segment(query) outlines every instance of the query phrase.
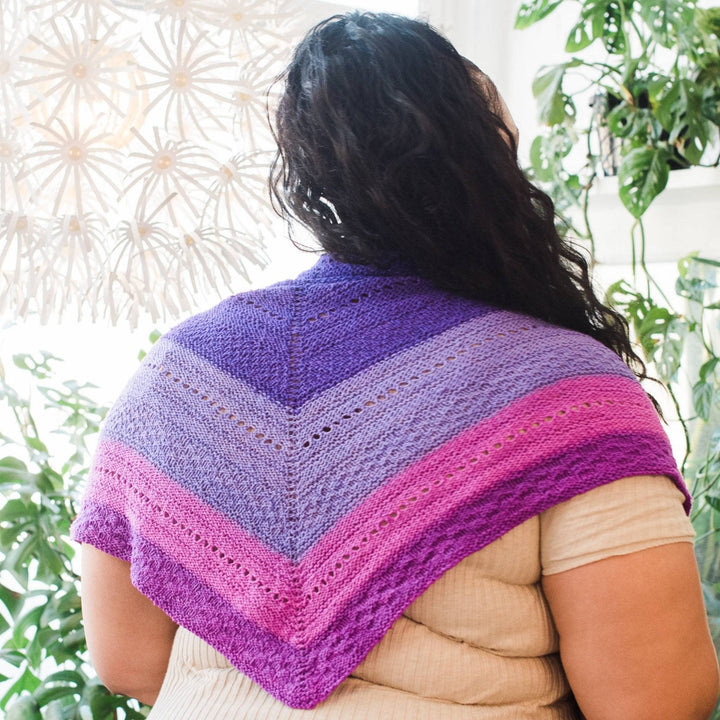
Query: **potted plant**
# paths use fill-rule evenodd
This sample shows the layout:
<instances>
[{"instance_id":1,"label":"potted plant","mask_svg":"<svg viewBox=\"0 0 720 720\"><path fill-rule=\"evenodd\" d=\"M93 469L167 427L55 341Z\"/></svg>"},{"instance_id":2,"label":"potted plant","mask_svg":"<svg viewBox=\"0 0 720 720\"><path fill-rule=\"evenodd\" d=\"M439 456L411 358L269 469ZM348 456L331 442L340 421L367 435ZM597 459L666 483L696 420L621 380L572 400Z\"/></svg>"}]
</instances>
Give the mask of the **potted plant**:
<instances>
[{"instance_id":1,"label":"potted plant","mask_svg":"<svg viewBox=\"0 0 720 720\"><path fill-rule=\"evenodd\" d=\"M587 194L594 182L605 149L605 172L617 171L620 199L632 216L639 219L666 186L670 169L719 165L718 134L720 127L720 7L704 9L694 0L572 0L580 11L566 38L565 49L572 56L565 62L540 68L532 87L545 131L532 142L531 171L537 181L547 184L560 209L587 202ZM570 0L534 0L522 4L516 17L516 28L527 28L551 14ZM575 77L581 76L593 92L583 99L595 107L579 124L578 101L569 89ZM582 141L588 149L579 167L570 150ZM592 236L587 226L579 234Z\"/></svg>"}]
</instances>

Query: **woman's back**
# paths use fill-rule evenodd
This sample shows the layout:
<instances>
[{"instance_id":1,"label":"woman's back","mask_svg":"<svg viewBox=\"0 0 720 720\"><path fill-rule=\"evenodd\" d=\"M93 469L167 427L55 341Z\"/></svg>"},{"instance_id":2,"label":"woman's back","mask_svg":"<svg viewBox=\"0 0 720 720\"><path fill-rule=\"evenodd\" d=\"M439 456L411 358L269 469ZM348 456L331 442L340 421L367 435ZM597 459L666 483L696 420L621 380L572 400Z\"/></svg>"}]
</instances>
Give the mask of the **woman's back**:
<instances>
[{"instance_id":1,"label":"woman's back","mask_svg":"<svg viewBox=\"0 0 720 720\"><path fill-rule=\"evenodd\" d=\"M578 720L580 716L558 656L558 637L540 581L543 573L558 572L606 557L673 542L692 542L692 529L682 509L683 494L668 481L657 477L638 477L615 482L584 494L527 521L453 567L407 608L380 642L328 698L313 710L295 710L284 705L234 668L221 654L181 626L178 631L164 684L150 717L154 720L176 720L183 717L204 720L464 720Z\"/></svg>"},{"instance_id":2,"label":"woman's back","mask_svg":"<svg viewBox=\"0 0 720 720\"><path fill-rule=\"evenodd\" d=\"M324 259L293 282L235 297L173 329L156 344L106 421L83 514L74 534L134 563L134 584L181 625L206 640L248 676L290 706L313 707L347 677L417 596L464 558L561 502L626 476L653 472L681 482L654 408L624 363L611 351L585 335L441 291L400 268L380 271ZM522 582L530 587L540 580L538 531L517 558L532 561ZM545 640L536 648L533 629L520 652L538 658L556 650L554 636L544 627ZM453 596L439 603L441 614L458 615ZM531 673L546 673L556 661L530 663ZM535 683L519 683L516 697L531 697ZM535 613L547 613L534 587ZM507 583L516 584L510 560Z\"/></svg>"},{"instance_id":3,"label":"woman's back","mask_svg":"<svg viewBox=\"0 0 720 720\"><path fill-rule=\"evenodd\" d=\"M108 417L74 538L98 548L84 551L84 608L92 656L113 687L153 703L165 676L164 702L177 696L176 717L197 717L230 687L231 713L270 720L309 711L317 717L397 715L433 718L439 702L449 716L494 717L573 717L556 650L578 703L589 720L693 720L706 717L716 686L716 669L685 517L689 501L655 407L638 382L646 373L631 345L626 322L595 296L584 256L556 231L551 200L526 179L517 164L515 138L491 89L449 43L423 23L387 15L353 14L332 18L313 29L294 52L277 117L278 158L271 182L283 210L311 228L327 255L298 279L235 297L171 330L156 345ZM529 558L527 576L502 575L500 596L487 595L496 580L474 572L477 557L526 523L532 530L505 567ZM670 531L657 511L643 524L634 492L595 507L594 497L637 476L654 488L652 502L670 500ZM468 608L493 606L504 608L456 626ZM560 569L575 545L581 546L580 563ZM209 667L188 665L180 649L205 659ZM173 664L167 665L178 624ZM514 646L511 628L522 629Z\"/></svg>"}]
</instances>

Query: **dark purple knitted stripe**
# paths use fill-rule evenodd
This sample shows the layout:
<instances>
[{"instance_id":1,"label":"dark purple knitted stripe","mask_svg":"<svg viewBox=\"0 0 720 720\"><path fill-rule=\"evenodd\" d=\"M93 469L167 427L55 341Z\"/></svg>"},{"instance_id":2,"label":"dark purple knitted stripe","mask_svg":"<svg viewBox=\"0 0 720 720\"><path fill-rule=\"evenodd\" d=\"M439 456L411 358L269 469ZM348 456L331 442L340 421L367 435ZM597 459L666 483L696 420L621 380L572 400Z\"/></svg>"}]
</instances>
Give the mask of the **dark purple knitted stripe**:
<instances>
[{"instance_id":1,"label":"dark purple knitted stripe","mask_svg":"<svg viewBox=\"0 0 720 720\"><path fill-rule=\"evenodd\" d=\"M278 402L286 402L288 379L288 340L290 333L292 315L291 290L284 286L246 293L229 298L210 310L192 317L168 332L165 337L205 358L224 371L235 377L240 377Z\"/></svg>"},{"instance_id":2,"label":"dark purple knitted stripe","mask_svg":"<svg viewBox=\"0 0 720 720\"><path fill-rule=\"evenodd\" d=\"M133 582L173 619L214 646L243 672L277 698L292 707L310 708L326 697L366 655L408 605L447 570L529 518L567 499L622 477L644 474L669 476L684 490L673 459L656 435L608 435L594 445L570 449L550 462L525 470L519 478L509 477L440 523L416 537L412 544L400 550L391 565L377 570L356 598L352 598L324 635L303 651L286 644L240 615L204 583L137 534L133 535ZM88 521L73 529L73 537L127 559L127 542L97 532L101 523ZM109 525L129 539L133 532L124 519L105 509Z\"/></svg>"},{"instance_id":3,"label":"dark purple knitted stripe","mask_svg":"<svg viewBox=\"0 0 720 720\"><path fill-rule=\"evenodd\" d=\"M320 282L297 283L291 288L285 286L231 298L205 313L195 316L169 332L168 338L200 355L231 376L241 378L274 400L292 407L299 407L316 394L399 350L412 346L464 321L496 311L477 302L445 294L414 278L367 277L344 282L340 287ZM293 387L289 387L289 341L292 326L301 337L291 350L300 360L294 372ZM276 309L274 313L255 303L253 298Z\"/></svg>"}]
</instances>

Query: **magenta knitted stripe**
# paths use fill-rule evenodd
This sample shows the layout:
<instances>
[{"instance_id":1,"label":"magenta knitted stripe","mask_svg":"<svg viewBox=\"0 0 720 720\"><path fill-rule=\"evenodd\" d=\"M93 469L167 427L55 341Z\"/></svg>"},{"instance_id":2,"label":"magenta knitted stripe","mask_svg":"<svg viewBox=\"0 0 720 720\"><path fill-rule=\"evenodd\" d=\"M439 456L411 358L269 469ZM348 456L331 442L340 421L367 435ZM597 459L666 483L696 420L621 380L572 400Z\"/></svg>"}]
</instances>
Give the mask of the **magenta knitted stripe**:
<instances>
[{"instance_id":1,"label":"magenta knitted stripe","mask_svg":"<svg viewBox=\"0 0 720 720\"><path fill-rule=\"evenodd\" d=\"M311 643L289 644L245 618L200 580L134 531L125 516L87 502L83 516L75 531L77 541L94 543L100 549L132 561L134 584L175 620L200 636L276 697L294 707L310 708L323 698L354 668L398 616L433 580L476 549L482 547L535 514L588 489L598 469L626 464L629 475L642 473L640 468L651 467L649 474L662 474L668 466L668 455L664 452L653 458L657 439L638 434L631 436L624 434L602 438L602 447L576 448L556 458L553 468L543 465L527 470L521 478L510 478L483 495L483 501L463 505L456 514L436 526L432 537L425 532L390 565L369 576L363 593L355 598L351 610L338 616L325 635ZM488 508L506 508L492 525L486 522ZM257 653L247 654L247 647L257 648Z\"/></svg>"}]
</instances>

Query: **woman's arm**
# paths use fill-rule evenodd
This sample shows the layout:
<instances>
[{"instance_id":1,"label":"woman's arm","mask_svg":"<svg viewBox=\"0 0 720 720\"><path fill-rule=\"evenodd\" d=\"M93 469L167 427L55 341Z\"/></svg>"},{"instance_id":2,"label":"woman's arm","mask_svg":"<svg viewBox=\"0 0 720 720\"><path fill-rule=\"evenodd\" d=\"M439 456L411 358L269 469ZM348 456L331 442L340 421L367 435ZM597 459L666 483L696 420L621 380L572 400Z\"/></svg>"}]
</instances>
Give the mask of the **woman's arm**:
<instances>
[{"instance_id":1,"label":"woman's arm","mask_svg":"<svg viewBox=\"0 0 720 720\"><path fill-rule=\"evenodd\" d=\"M682 541L625 555L612 557L543 578L543 586L559 633L561 658L576 699L587 720L708 720L718 696L718 666L707 623L692 545Z\"/></svg>"},{"instance_id":2,"label":"woman's arm","mask_svg":"<svg viewBox=\"0 0 720 720\"><path fill-rule=\"evenodd\" d=\"M155 702L165 674L177 625L163 612L133 586L130 580L130 564L103 552L88 544L82 544L82 608L88 647L93 664L102 682L113 692L128 695L150 705Z\"/></svg>"}]
</instances>

